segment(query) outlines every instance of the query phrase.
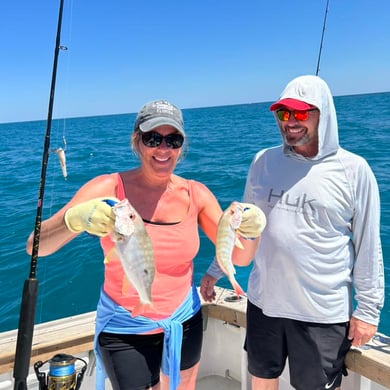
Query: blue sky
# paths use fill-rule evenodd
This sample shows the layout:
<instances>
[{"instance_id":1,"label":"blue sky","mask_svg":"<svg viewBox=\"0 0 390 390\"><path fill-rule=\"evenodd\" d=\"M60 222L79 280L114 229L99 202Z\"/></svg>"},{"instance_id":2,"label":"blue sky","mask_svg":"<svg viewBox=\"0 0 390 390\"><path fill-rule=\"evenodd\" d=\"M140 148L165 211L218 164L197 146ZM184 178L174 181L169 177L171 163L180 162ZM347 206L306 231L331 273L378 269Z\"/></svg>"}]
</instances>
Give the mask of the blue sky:
<instances>
[{"instance_id":1,"label":"blue sky","mask_svg":"<svg viewBox=\"0 0 390 390\"><path fill-rule=\"evenodd\" d=\"M199 107L270 101L275 100L287 82L295 76L315 73L323 23L326 0L281 0L277 1L245 0L150 0L146 1L124 0L65 0L61 42L69 50L60 51L53 117L72 117L136 112L145 102L159 98L166 98L182 108ZM47 115L58 14L59 0L3 0L0 9L0 50L1 54L0 91L0 123L42 119L46 119ZM330 0L325 36L322 51L320 76L327 81L334 95L342 95L390 91L390 0Z\"/></svg>"}]
</instances>

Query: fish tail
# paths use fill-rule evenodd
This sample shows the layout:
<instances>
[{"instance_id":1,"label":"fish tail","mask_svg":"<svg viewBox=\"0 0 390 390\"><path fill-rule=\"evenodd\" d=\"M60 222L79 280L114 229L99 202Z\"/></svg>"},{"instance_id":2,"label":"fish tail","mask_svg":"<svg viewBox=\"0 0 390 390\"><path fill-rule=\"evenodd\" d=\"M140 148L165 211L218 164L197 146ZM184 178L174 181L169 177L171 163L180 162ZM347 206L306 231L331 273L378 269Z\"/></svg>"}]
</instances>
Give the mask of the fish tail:
<instances>
[{"instance_id":1,"label":"fish tail","mask_svg":"<svg viewBox=\"0 0 390 390\"><path fill-rule=\"evenodd\" d=\"M235 285L233 285L234 290L237 295L237 296L241 296L245 297L246 295L245 291L241 288L241 287L238 283Z\"/></svg>"},{"instance_id":2,"label":"fish tail","mask_svg":"<svg viewBox=\"0 0 390 390\"><path fill-rule=\"evenodd\" d=\"M230 281L237 296L246 296L246 294L245 292L235 279L233 276Z\"/></svg>"}]
</instances>

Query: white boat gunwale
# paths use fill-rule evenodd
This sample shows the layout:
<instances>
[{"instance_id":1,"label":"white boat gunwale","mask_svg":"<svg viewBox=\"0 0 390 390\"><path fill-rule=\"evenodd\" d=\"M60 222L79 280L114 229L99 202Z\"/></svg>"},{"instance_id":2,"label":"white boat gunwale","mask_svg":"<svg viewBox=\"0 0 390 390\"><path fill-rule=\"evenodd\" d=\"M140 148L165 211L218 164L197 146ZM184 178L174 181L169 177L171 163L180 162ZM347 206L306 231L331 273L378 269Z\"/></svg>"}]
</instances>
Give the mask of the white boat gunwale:
<instances>
[{"instance_id":1,"label":"white boat gunwale","mask_svg":"<svg viewBox=\"0 0 390 390\"><path fill-rule=\"evenodd\" d=\"M31 355L31 365L38 361L46 361L59 352L74 355L93 349L93 343L96 311L86 313L35 325ZM348 353L346 359L346 365L348 369L385 387L390 389L390 338L384 335L379 334L369 344L361 348L352 348ZM213 318L234 326L246 328L246 299L231 299L234 293L230 290L217 287L217 299L212 303L203 303L202 308L204 316L204 325L206 329L209 318ZM4 374L13 370L17 336L17 329L0 333L0 374Z\"/></svg>"}]
</instances>

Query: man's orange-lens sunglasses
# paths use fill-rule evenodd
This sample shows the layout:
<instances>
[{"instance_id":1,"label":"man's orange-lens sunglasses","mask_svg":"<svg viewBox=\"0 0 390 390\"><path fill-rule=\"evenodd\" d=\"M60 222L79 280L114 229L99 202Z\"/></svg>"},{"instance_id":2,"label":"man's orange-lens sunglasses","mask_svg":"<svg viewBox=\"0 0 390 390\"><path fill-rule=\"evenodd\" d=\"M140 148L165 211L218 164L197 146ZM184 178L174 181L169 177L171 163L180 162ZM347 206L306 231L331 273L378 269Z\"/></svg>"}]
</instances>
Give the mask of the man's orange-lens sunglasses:
<instances>
[{"instance_id":1,"label":"man's orange-lens sunglasses","mask_svg":"<svg viewBox=\"0 0 390 390\"><path fill-rule=\"evenodd\" d=\"M315 109L301 110L296 110L292 111L285 109L280 109L276 111L277 116L279 120L284 122L289 120L292 114L295 119L299 121L304 121L308 120L309 116L309 112L317 110L317 109L313 108Z\"/></svg>"}]
</instances>

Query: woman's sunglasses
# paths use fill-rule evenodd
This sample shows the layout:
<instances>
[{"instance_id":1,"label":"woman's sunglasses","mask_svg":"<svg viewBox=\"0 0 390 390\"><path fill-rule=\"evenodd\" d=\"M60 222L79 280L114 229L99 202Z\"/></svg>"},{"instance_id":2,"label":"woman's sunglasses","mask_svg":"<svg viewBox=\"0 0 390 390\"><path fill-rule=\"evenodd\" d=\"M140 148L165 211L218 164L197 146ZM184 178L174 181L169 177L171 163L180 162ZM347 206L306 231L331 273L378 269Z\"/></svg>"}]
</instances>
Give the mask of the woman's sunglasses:
<instances>
[{"instance_id":1,"label":"woman's sunglasses","mask_svg":"<svg viewBox=\"0 0 390 390\"><path fill-rule=\"evenodd\" d=\"M285 109L281 109L276 111L277 116L279 120L284 122L289 120L292 114L295 119L299 121L304 121L308 120L309 116L309 112L317 110L317 109L313 108L315 109L301 110L296 110L292 111Z\"/></svg>"},{"instance_id":2,"label":"woman's sunglasses","mask_svg":"<svg viewBox=\"0 0 390 390\"><path fill-rule=\"evenodd\" d=\"M150 131L145 133L141 132L141 138L144 145L148 147L153 148L160 146L164 139L166 144L168 148L177 149L183 146L184 139L183 135L176 133L169 134L164 136L154 131Z\"/></svg>"}]
</instances>

